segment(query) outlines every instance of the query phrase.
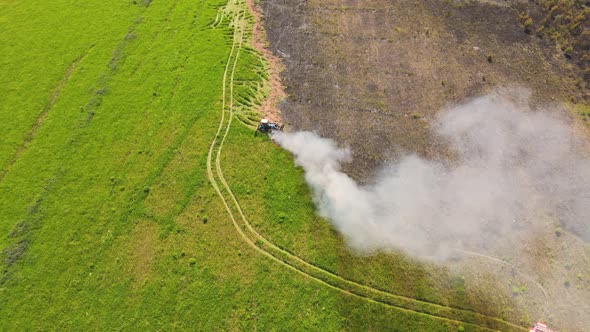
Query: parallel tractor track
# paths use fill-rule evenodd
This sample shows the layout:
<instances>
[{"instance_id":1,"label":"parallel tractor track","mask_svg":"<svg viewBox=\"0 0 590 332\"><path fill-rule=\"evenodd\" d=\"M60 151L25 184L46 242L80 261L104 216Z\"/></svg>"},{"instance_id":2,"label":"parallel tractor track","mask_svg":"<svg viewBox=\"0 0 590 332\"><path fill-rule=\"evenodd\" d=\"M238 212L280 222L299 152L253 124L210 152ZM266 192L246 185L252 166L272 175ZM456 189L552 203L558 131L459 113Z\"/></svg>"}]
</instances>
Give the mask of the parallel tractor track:
<instances>
[{"instance_id":1,"label":"parallel tractor track","mask_svg":"<svg viewBox=\"0 0 590 332\"><path fill-rule=\"evenodd\" d=\"M44 107L38 115L32 126L27 133L22 142L0 172L0 182L2 182L11 169L28 147L30 143L35 137L38 131L46 119L48 114L57 101L62 91L67 84L79 64L89 53L94 46L92 45L73 61L65 71L63 76L52 91Z\"/></svg>"},{"instance_id":2,"label":"parallel tractor track","mask_svg":"<svg viewBox=\"0 0 590 332\"><path fill-rule=\"evenodd\" d=\"M432 317L457 324L461 324L489 331L499 330L506 331L527 331L522 326L494 317L476 312L443 305L394 294L352 281L310 263L274 244L257 232L248 220L224 176L220 161L223 145L230 130L234 114L233 87L235 70L244 41L245 30L249 27L246 17L238 11L231 20L230 24L233 28L233 40L223 76L221 117L217 131L211 143L207 158L207 173L209 181L219 196L228 213L237 232L247 245L263 255L297 273L328 287L342 292L374 303L378 303L404 311ZM244 3L239 3L229 0L235 7ZM213 159L215 155L215 167L213 167Z\"/></svg>"}]
</instances>

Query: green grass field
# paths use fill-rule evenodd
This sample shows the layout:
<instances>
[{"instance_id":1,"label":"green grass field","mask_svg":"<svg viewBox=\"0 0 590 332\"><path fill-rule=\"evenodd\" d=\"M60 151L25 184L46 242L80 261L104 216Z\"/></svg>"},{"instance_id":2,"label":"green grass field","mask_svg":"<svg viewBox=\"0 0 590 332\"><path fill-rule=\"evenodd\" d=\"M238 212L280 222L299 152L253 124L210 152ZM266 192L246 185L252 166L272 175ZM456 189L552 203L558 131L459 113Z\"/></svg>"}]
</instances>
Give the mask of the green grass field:
<instances>
[{"instance_id":1,"label":"green grass field","mask_svg":"<svg viewBox=\"0 0 590 332\"><path fill-rule=\"evenodd\" d=\"M0 330L135 330L140 328L167 330L454 330L519 329L493 317L521 325L529 322L511 307L510 299L495 295L492 290L475 288L440 267L420 264L399 254L382 254L362 258L348 251L340 236L323 220L315 215L311 194L289 154L276 146L266 137L254 135L250 124L257 120L253 111L265 94L265 63L248 42L252 19L243 2L218 0L85 2L0 0L0 46L2 73L0 77L0 246Z\"/></svg>"}]
</instances>

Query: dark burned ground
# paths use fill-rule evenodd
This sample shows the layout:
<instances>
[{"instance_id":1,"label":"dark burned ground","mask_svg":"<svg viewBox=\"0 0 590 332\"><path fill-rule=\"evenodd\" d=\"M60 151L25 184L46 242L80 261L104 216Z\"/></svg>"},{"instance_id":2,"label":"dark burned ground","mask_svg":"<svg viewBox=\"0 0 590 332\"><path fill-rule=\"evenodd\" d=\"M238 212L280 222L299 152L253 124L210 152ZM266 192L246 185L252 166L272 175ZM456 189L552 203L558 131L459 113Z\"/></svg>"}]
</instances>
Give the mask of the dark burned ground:
<instances>
[{"instance_id":1,"label":"dark burned ground","mask_svg":"<svg viewBox=\"0 0 590 332\"><path fill-rule=\"evenodd\" d=\"M533 100L542 102L575 98L581 93L572 89L575 69L564 57L535 37L527 34L518 22L519 9L510 6L523 6L522 2L492 1L481 2L432 0L418 1L362 0L262 0L262 4L271 50L283 59L286 68L282 78L289 96L280 106L285 121L295 130L312 130L352 148L355 160L345 170L359 180L368 179L384 161L409 152L432 158L442 158L445 150L437 139L431 136L428 124L436 112L448 105L489 91L497 86L516 84L532 89Z\"/></svg>"},{"instance_id":2,"label":"dark burned ground","mask_svg":"<svg viewBox=\"0 0 590 332\"><path fill-rule=\"evenodd\" d=\"M531 90L533 103L544 104L560 101L578 101L588 97L588 89L576 87L580 69L552 44L526 32L519 22L519 14L532 4L526 1L484 0L479 1L437 0L403 1L378 0L260 0L271 51L283 59L285 67L282 78L288 96L279 106L284 120L292 130L311 130L351 147L354 159L344 170L359 181L368 181L383 163L408 153L416 153L427 158L446 160L448 152L443 143L431 133L429 126L438 111L450 105L491 91L496 87L517 85ZM564 245L563 239L557 242L549 224L547 232L549 253L532 254L538 261L528 262L515 257L511 263L535 272L539 267L550 269L556 277L542 282L550 296L561 297L564 291L564 280L574 280L579 272L574 266L587 266L587 254L580 254L584 247ZM572 311L571 306L553 301L547 309L555 316L549 319L570 330L580 330L580 319L589 308L586 293L574 295L573 287L566 289L569 300L578 295L585 304ZM530 318L542 317L544 297L534 285L529 285L528 297L523 297L521 305L532 310ZM509 285L520 285L509 271L492 271ZM485 269L477 265L487 263L478 261L472 272L479 281ZM486 286L480 281L480 287L497 291L497 286ZM536 240L532 239L529 251L534 252ZM552 260L557 254L567 258Z\"/></svg>"}]
</instances>

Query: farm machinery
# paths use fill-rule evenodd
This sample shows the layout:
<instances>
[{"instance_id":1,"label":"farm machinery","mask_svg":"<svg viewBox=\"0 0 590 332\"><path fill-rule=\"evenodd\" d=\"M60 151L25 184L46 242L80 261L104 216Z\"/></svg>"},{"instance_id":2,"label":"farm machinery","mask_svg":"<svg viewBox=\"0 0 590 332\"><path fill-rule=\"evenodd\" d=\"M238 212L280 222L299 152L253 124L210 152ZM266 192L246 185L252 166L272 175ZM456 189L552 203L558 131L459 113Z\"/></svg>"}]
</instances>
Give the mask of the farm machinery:
<instances>
[{"instance_id":1,"label":"farm machinery","mask_svg":"<svg viewBox=\"0 0 590 332\"><path fill-rule=\"evenodd\" d=\"M284 127L284 125L279 125L281 124L271 122L267 119L262 119L259 124L256 130L255 135L257 135L259 131L260 132L262 133L269 134L275 131L282 131Z\"/></svg>"}]
</instances>

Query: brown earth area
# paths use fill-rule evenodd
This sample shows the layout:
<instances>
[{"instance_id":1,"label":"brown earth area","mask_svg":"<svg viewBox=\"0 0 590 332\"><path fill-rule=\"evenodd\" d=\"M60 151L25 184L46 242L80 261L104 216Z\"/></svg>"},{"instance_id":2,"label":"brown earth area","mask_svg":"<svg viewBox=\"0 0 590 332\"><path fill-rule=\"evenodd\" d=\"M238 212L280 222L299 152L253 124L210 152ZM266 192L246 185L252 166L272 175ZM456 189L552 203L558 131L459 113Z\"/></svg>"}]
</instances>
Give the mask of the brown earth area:
<instances>
[{"instance_id":1,"label":"brown earth area","mask_svg":"<svg viewBox=\"0 0 590 332\"><path fill-rule=\"evenodd\" d=\"M384 163L410 153L437 160L448 160L449 153L443 142L432 134L429 125L439 111L473 97L488 93L499 87L523 87L531 90L531 104L540 106L565 102L587 102L590 90L578 84L582 72L554 45L526 31L518 17L525 11L538 11L531 2L520 0L425 0L419 1L349 0L260 0L264 29L255 26L254 46L266 56L280 81L271 78L274 94L263 114L278 114L272 108L276 103L288 130L310 130L350 147L353 153L353 161L344 167L346 172L361 182L369 181ZM528 313L527 320L545 319L562 329L581 331L590 324L590 277L590 246L566 232L556 236L553 222L549 221L546 228L521 240L521 245L528 258L518 256L512 247L502 247L493 257L502 257L497 262L474 256L450 266L475 282L465 284L469 292L489 294L490 290L510 293L514 301ZM586 126L580 126L580 133L588 134ZM283 86L286 94L279 94Z\"/></svg>"},{"instance_id":2,"label":"brown earth area","mask_svg":"<svg viewBox=\"0 0 590 332\"><path fill-rule=\"evenodd\" d=\"M264 101L258 110L263 116L273 122L280 122L281 118L280 111L277 107L278 103L286 97L283 86L280 79L280 72L284 69L281 60L270 51L267 46L267 38L265 29L261 26L262 18L261 10L256 4L254 0L246 0L250 12L254 17L254 21L252 35L252 46L261 53L269 64L268 70L269 74L270 93Z\"/></svg>"},{"instance_id":3,"label":"brown earth area","mask_svg":"<svg viewBox=\"0 0 590 332\"><path fill-rule=\"evenodd\" d=\"M575 86L576 67L553 47L526 33L518 21L520 1L451 1L429 0L422 1L350 0L263 0L264 23L272 52L281 58L285 66L282 78L288 97L279 105L283 118L292 130L311 130L352 148L354 160L345 170L359 180L370 178L382 163L403 154L414 153L430 158L440 159L447 152L431 133L428 125L437 112L447 106L490 91L499 86L518 85L531 89L533 102L540 103L577 99L583 95Z\"/></svg>"}]
</instances>

